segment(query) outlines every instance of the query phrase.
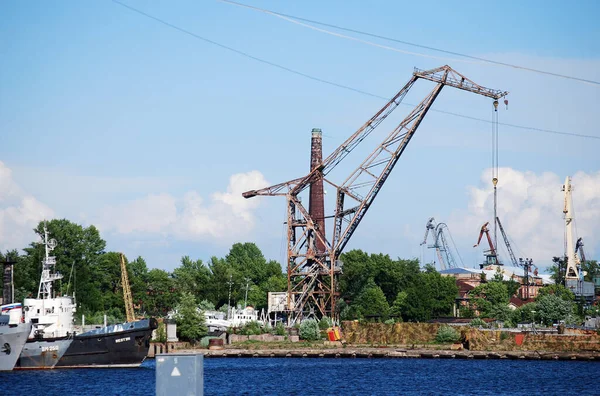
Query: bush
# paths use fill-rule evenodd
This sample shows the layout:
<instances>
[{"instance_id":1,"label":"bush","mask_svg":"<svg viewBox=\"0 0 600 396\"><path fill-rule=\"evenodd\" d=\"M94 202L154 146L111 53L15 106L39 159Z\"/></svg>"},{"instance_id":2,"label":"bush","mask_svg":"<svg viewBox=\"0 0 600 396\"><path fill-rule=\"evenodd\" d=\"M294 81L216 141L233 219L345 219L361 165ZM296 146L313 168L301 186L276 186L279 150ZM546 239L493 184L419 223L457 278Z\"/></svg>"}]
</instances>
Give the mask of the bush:
<instances>
[{"instance_id":1,"label":"bush","mask_svg":"<svg viewBox=\"0 0 600 396\"><path fill-rule=\"evenodd\" d=\"M154 341L160 342L162 343L166 342L167 339L166 334L166 326L164 322L165 321L162 321L158 323L158 328L156 329Z\"/></svg>"},{"instance_id":2,"label":"bush","mask_svg":"<svg viewBox=\"0 0 600 396\"><path fill-rule=\"evenodd\" d=\"M245 323L239 330L239 334L244 335L259 335L263 333L260 323L256 321L252 321Z\"/></svg>"},{"instance_id":3,"label":"bush","mask_svg":"<svg viewBox=\"0 0 600 396\"><path fill-rule=\"evenodd\" d=\"M384 324L391 325L395 324L395 320L393 319L389 319L385 321Z\"/></svg>"},{"instance_id":4,"label":"bush","mask_svg":"<svg viewBox=\"0 0 600 396\"><path fill-rule=\"evenodd\" d=\"M312 319L308 319L303 321L300 325L299 332L299 337L304 340L310 341L314 341L320 339L320 333L319 326L316 320Z\"/></svg>"},{"instance_id":5,"label":"bush","mask_svg":"<svg viewBox=\"0 0 600 396\"><path fill-rule=\"evenodd\" d=\"M484 321L480 318L474 318L469 324L470 326L475 327L480 327L487 328L487 325L485 321Z\"/></svg>"},{"instance_id":6,"label":"bush","mask_svg":"<svg viewBox=\"0 0 600 396\"><path fill-rule=\"evenodd\" d=\"M282 322L277 322L276 327L275 325L274 331L275 335L282 336L286 335L286 331L284 326Z\"/></svg>"},{"instance_id":7,"label":"bush","mask_svg":"<svg viewBox=\"0 0 600 396\"><path fill-rule=\"evenodd\" d=\"M474 318L475 316L475 311L466 306L464 306L459 308L459 316L462 318Z\"/></svg>"},{"instance_id":8,"label":"bush","mask_svg":"<svg viewBox=\"0 0 600 396\"><path fill-rule=\"evenodd\" d=\"M333 324L330 318L326 317L323 317L319 322L319 329L322 330L326 330L331 327L332 327Z\"/></svg>"},{"instance_id":9,"label":"bush","mask_svg":"<svg viewBox=\"0 0 600 396\"><path fill-rule=\"evenodd\" d=\"M442 326L438 329L435 340L439 343L453 343L457 342L460 338L460 334L453 328L449 326Z\"/></svg>"}]
</instances>

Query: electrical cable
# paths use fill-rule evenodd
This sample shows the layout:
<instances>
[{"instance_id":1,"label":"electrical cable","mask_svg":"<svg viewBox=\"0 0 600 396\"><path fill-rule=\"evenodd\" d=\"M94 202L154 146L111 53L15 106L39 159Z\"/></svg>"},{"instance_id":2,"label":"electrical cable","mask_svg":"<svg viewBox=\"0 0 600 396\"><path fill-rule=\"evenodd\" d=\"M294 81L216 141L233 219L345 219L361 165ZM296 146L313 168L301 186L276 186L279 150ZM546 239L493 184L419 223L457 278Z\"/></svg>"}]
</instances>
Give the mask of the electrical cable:
<instances>
[{"instance_id":1,"label":"electrical cable","mask_svg":"<svg viewBox=\"0 0 600 396\"><path fill-rule=\"evenodd\" d=\"M130 6L117 0L111 0L112 2L139 14L197 39L229 51L256 61L288 72L311 80L333 86L378 99L389 101L389 98L345 85L327 80L307 74L273 62L257 57L243 51L228 46L206 38L180 27L146 13L136 8ZM506 123L499 123L504 126L512 128L568 136L600 140L600 136L589 135L558 131ZM492 121L439 109L432 108L430 111L462 118L487 123ZM414 107L414 104L401 102L402 105Z\"/></svg>"},{"instance_id":2,"label":"electrical cable","mask_svg":"<svg viewBox=\"0 0 600 396\"><path fill-rule=\"evenodd\" d=\"M308 19L248 5L230 0L217 0L219 1L269 14L300 25L329 34L374 46L386 49L418 56L428 57L440 59L445 59L433 56L406 51L369 42L352 37L343 35L297 22L303 21L363 35L434 51L462 57L478 61L477 63L485 63L527 71L581 82L592 85L600 85L600 82L592 80L526 67L465 54L401 40L366 32ZM456 61L469 62L464 60L452 59Z\"/></svg>"}]
</instances>

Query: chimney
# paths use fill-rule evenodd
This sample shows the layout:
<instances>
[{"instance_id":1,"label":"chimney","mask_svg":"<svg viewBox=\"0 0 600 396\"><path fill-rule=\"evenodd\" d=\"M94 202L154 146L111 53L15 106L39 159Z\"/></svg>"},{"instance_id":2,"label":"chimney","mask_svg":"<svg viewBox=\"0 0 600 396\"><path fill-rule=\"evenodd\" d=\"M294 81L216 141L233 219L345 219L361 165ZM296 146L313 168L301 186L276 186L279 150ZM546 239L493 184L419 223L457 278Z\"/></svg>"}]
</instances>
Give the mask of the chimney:
<instances>
[{"instance_id":1,"label":"chimney","mask_svg":"<svg viewBox=\"0 0 600 396\"><path fill-rule=\"evenodd\" d=\"M320 170L320 177L310 185L309 196L309 213L317 227L317 232L325 239L324 199L324 192L322 172ZM311 171L322 164L322 131L318 128L312 129L311 148L311 158L310 169ZM316 239L316 245L317 253L324 253L326 250L326 245L318 239Z\"/></svg>"}]
</instances>

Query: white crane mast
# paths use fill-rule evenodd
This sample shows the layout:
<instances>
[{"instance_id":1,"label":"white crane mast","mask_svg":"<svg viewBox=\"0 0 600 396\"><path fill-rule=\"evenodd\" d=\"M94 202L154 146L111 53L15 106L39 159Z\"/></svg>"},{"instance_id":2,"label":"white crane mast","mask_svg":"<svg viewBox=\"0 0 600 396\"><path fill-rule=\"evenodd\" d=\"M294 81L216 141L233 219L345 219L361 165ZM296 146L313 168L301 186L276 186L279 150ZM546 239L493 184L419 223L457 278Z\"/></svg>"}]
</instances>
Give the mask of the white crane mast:
<instances>
[{"instance_id":1,"label":"white crane mast","mask_svg":"<svg viewBox=\"0 0 600 396\"><path fill-rule=\"evenodd\" d=\"M580 261L574 246L573 233L573 227L574 217L572 201L572 193L571 178L567 176L563 187L564 195L564 208L563 210L565 222L566 255L567 261L565 279L570 280L579 280L579 273Z\"/></svg>"}]
</instances>

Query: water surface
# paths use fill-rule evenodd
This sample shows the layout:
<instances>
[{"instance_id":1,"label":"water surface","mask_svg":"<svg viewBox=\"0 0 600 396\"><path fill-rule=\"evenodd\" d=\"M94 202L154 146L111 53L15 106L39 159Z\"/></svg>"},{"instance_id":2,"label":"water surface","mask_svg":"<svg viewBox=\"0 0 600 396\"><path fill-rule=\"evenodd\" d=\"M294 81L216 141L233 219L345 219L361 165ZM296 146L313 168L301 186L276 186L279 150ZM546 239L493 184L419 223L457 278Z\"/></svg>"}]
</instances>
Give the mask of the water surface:
<instances>
[{"instance_id":1,"label":"water surface","mask_svg":"<svg viewBox=\"0 0 600 396\"><path fill-rule=\"evenodd\" d=\"M600 395L600 385L597 376L600 364L596 362L566 361L486 360L395 359L260 358L205 358L205 395L377 395L412 394L438 395L442 394L487 395L509 394L514 395L554 395L559 394ZM153 395L155 388L155 360L147 360L139 369L83 369L69 370L23 371L0 373L0 395Z\"/></svg>"}]
</instances>

